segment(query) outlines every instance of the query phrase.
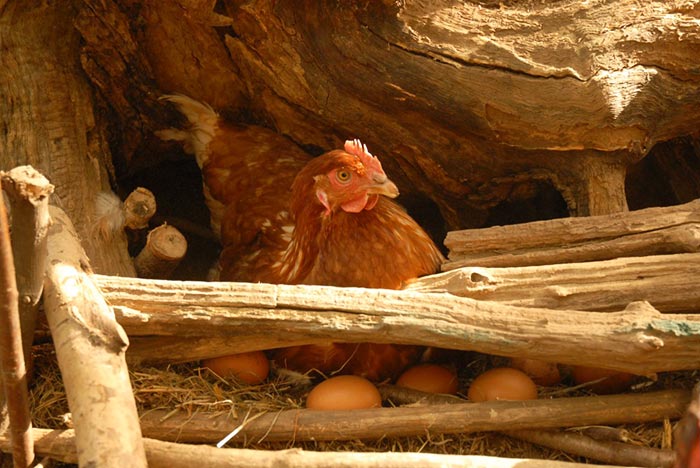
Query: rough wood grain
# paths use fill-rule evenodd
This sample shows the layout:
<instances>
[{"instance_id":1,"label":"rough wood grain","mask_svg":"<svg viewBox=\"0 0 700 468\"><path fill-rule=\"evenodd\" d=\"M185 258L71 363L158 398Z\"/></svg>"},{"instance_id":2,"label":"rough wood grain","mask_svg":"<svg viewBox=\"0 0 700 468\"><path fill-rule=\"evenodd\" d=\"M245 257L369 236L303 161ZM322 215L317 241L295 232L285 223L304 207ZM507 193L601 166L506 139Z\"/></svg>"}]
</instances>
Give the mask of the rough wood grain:
<instances>
[{"instance_id":1,"label":"rough wood grain","mask_svg":"<svg viewBox=\"0 0 700 468\"><path fill-rule=\"evenodd\" d=\"M435 434L565 427L593 424L610 424L653 421L679 417L690 400L690 392L683 390L665 390L660 392L520 401L503 401L353 410L350 418L347 411L288 410L268 413L246 422L243 416L235 417L230 414L175 413L165 410L155 410L141 416L142 431L146 437L196 443L213 443L222 439L234 429L243 425L236 438L253 441L347 440L420 435L428 431Z\"/></svg>"},{"instance_id":2,"label":"rough wood grain","mask_svg":"<svg viewBox=\"0 0 700 468\"><path fill-rule=\"evenodd\" d=\"M700 253L681 254L623 258L603 261L505 268L465 267L417 279L407 286L409 290L428 292L446 292L460 296L518 306L557 309L606 311L619 310L634 301L649 301L658 311L678 313L700 313L700 290L697 279L700 275Z\"/></svg>"},{"instance_id":3,"label":"rough wood grain","mask_svg":"<svg viewBox=\"0 0 700 468\"><path fill-rule=\"evenodd\" d=\"M187 250L187 242L184 236L180 233L178 229L167 224L164 224L155 228L148 233L146 244L145 246L135 259L134 262L138 275L143 278L158 278L165 279L169 278L172 273L186 254Z\"/></svg>"},{"instance_id":4,"label":"rough wood grain","mask_svg":"<svg viewBox=\"0 0 700 468\"><path fill-rule=\"evenodd\" d=\"M620 312L606 313L523 308L463 298L447 294L428 294L409 291L238 283L185 282L126 279L96 275L95 280L107 301L114 309L118 320L131 336L161 335L132 345L131 359L183 361L253 350L331 341L417 344L476 351L498 355L527 357L553 362L599 366L642 374L671 369L694 369L700 367L700 315L662 315L647 304L637 303Z\"/></svg>"},{"instance_id":5,"label":"rough wood grain","mask_svg":"<svg viewBox=\"0 0 700 468\"><path fill-rule=\"evenodd\" d=\"M560 461L500 458L482 456L387 452L371 453L349 452L314 452L295 448L277 451L269 451L245 449L220 449L204 445L186 445L146 438L144 440L149 467L154 468L190 468L194 466L204 466L210 468L407 468L516 468L526 466L530 468L583 468L588 465ZM75 437L73 430L33 429L33 434L36 440L37 452L65 463L77 463L77 458L74 447ZM6 449L9 444L7 437L0 433L0 449ZM614 468L610 466L597 465L603 468Z\"/></svg>"},{"instance_id":6,"label":"rough wood grain","mask_svg":"<svg viewBox=\"0 0 700 468\"><path fill-rule=\"evenodd\" d=\"M443 271L466 266L521 266L611 259L616 257L693 252L700 250L700 199L682 205L660 208L650 208L633 212L574 218L566 218L479 229L453 231L448 233L444 243L450 251L448 262L443 265Z\"/></svg>"},{"instance_id":7,"label":"rough wood grain","mask_svg":"<svg viewBox=\"0 0 700 468\"><path fill-rule=\"evenodd\" d=\"M93 93L80 66L79 57L80 37L73 25L76 2L47 2L31 0L24 2L9 2L0 12L0 42L2 46L0 57L0 88L4 97L0 103L0 160L0 170L8 170L16 166L29 164L46 176L55 187L54 197L71 216L94 268L102 273L134 276L134 270L128 255L125 240L116 239L108 242L93 235L92 226L96 218L94 201L98 192L110 189L109 172L112 166L104 115L93 107Z\"/></svg>"},{"instance_id":8,"label":"rough wood grain","mask_svg":"<svg viewBox=\"0 0 700 468\"><path fill-rule=\"evenodd\" d=\"M129 341L89 276L89 263L70 220L62 210L52 206L50 212L53 223L48 236L48 263L44 297L45 311L54 344L63 382L76 431L76 443L80 466L120 467L146 467L146 462L136 408L124 355Z\"/></svg>"}]
</instances>

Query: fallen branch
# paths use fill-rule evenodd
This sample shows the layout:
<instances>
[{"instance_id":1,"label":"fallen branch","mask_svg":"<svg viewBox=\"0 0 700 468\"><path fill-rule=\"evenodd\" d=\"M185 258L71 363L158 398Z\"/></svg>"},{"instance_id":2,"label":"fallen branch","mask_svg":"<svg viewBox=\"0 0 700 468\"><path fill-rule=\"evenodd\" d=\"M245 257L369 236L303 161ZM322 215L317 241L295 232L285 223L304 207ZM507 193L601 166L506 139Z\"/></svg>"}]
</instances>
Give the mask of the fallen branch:
<instances>
[{"instance_id":1,"label":"fallen branch","mask_svg":"<svg viewBox=\"0 0 700 468\"><path fill-rule=\"evenodd\" d=\"M145 246L135 259L134 264L138 275L143 278L157 278L168 279L187 252L187 242L185 238L175 227L164 224L149 232Z\"/></svg>"},{"instance_id":2,"label":"fallen branch","mask_svg":"<svg viewBox=\"0 0 700 468\"><path fill-rule=\"evenodd\" d=\"M153 217L156 211L156 200L154 194L148 189L142 187L138 187L130 193L124 201L123 207L124 215L124 225L129 228L134 230L146 228L150 219Z\"/></svg>"},{"instance_id":3,"label":"fallen branch","mask_svg":"<svg viewBox=\"0 0 700 468\"><path fill-rule=\"evenodd\" d=\"M246 421L244 417L235 417L228 413L221 414L173 412L168 410L153 410L141 416L143 436L166 440L197 443L216 443L236 428L242 428L236 437L251 441L353 440L423 435L427 432L450 434L468 432L552 428L599 424L639 423L681 417L690 399L690 392L682 390L667 390L644 394L631 394L518 401L501 401L354 410L350 418L347 411L288 410L270 413Z\"/></svg>"},{"instance_id":4,"label":"fallen branch","mask_svg":"<svg viewBox=\"0 0 700 468\"><path fill-rule=\"evenodd\" d=\"M128 339L88 275L89 264L69 218L62 210L51 206L52 223L48 240L48 265L44 297L45 311L54 342L59 365L75 427L78 458L81 466L120 467L127 466L146 466L145 454L138 423L138 417L124 357Z\"/></svg>"},{"instance_id":5,"label":"fallen branch","mask_svg":"<svg viewBox=\"0 0 700 468\"><path fill-rule=\"evenodd\" d=\"M320 452L291 449L276 451L269 451L246 449L219 449L211 446L178 444L145 438L144 442L149 468L190 468L194 466L204 466L208 468L344 468L352 467L363 468L515 468L525 465L529 468L583 468L590 465L546 460L500 458L482 456L387 452L371 453L349 452ZM59 430L33 429L37 453L48 456L65 463L76 463L75 436L73 430ZM9 446L9 439L0 433L0 448L4 450ZM610 466L597 465L601 468L614 468Z\"/></svg>"},{"instance_id":6,"label":"fallen branch","mask_svg":"<svg viewBox=\"0 0 700 468\"><path fill-rule=\"evenodd\" d=\"M666 450L628 444L620 442L604 441L599 441L584 435L571 432L544 430L539 431L520 430L516 431L504 431L504 434L514 438L568 453L573 455L580 456L614 465L648 467L671 467L675 461L675 454L673 450Z\"/></svg>"},{"instance_id":7,"label":"fallen branch","mask_svg":"<svg viewBox=\"0 0 700 468\"><path fill-rule=\"evenodd\" d=\"M604 261L503 268L465 267L417 279L409 285L407 289L425 292L445 292L461 296L519 306L579 310L619 310L634 301L647 300L661 312L695 312L700 310L700 290L695 279L700 276L700 253L621 258Z\"/></svg>"},{"instance_id":8,"label":"fallen branch","mask_svg":"<svg viewBox=\"0 0 700 468\"><path fill-rule=\"evenodd\" d=\"M663 315L645 303L635 303L623 311L606 313L523 308L441 294L426 294L409 291L238 283L185 282L129 279L96 275L94 279L132 340L129 357L135 361L186 361L240 352L338 340L342 335L342 341L411 344L475 351L504 356L520 356L552 362L595 366L641 374L663 371L700 368L700 315Z\"/></svg>"},{"instance_id":9,"label":"fallen branch","mask_svg":"<svg viewBox=\"0 0 700 468\"><path fill-rule=\"evenodd\" d=\"M29 468L33 462L34 456L26 372L22 342L22 335L18 303L18 294L8 220L4 202L0 199L0 363L4 392L4 404L6 404L12 443L11 451L15 468ZM0 419L0 427L6 424Z\"/></svg>"},{"instance_id":10,"label":"fallen branch","mask_svg":"<svg viewBox=\"0 0 700 468\"><path fill-rule=\"evenodd\" d=\"M466 266L481 266L485 267L539 265L558 263L568 263L610 259L620 257L696 252L700 249L700 199L686 204L672 207L656 208L598 216L566 218L487 228L448 232L444 243L450 249L449 262L443 265L443 271Z\"/></svg>"}]
</instances>

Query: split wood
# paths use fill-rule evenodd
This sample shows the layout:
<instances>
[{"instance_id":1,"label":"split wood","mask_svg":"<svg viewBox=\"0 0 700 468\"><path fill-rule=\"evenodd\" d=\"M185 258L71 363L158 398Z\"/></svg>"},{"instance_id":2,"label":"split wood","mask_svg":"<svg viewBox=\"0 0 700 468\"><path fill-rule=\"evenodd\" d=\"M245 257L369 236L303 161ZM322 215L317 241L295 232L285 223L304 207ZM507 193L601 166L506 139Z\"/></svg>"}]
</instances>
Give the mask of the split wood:
<instances>
[{"instance_id":1,"label":"split wood","mask_svg":"<svg viewBox=\"0 0 700 468\"><path fill-rule=\"evenodd\" d=\"M1 174L3 191L7 194L11 209L12 223L11 237L13 257L22 260L15 265L16 277L19 299L19 308L25 364L28 371L31 371L32 365L31 347L36 326L38 307L43 289L43 282L46 269L47 234L50 222L48 206L49 196L53 193L54 187L48 180L31 166L20 166Z\"/></svg>"},{"instance_id":2,"label":"split wood","mask_svg":"<svg viewBox=\"0 0 700 468\"><path fill-rule=\"evenodd\" d=\"M221 449L204 445L189 445L144 438L144 442L149 468L190 468L194 466L204 466L208 468L390 468L513 468L525 466L529 468L583 468L590 465L546 460L500 458L483 456L388 452L370 453L346 452L320 452L291 449L276 451L270 451L247 449ZM33 434L36 441L36 453L48 456L65 463L76 463L75 435L73 430L58 430L34 429ZM9 445L6 435L0 434L0 449L6 450ZM614 468L611 466L596 465L602 468Z\"/></svg>"},{"instance_id":3,"label":"split wood","mask_svg":"<svg viewBox=\"0 0 700 468\"><path fill-rule=\"evenodd\" d=\"M477 351L488 354L525 357L553 362L601 367L645 375L660 371L700 368L700 315L662 315L646 303L634 303L622 311L604 313L517 307L459 297L448 294L429 294L410 291L239 283L186 282L134 279L95 275L94 279L132 340L128 357L135 361L181 362L247 351L333 341L409 344Z\"/></svg>"},{"instance_id":4,"label":"split wood","mask_svg":"<svg viewBox=\"0 0 700 468\"><path fill-rule=\"evenodd\" d=\"M15 468L29 468L34 460L34 455L26 371L22 341L21 324L18 303L18 293L10 235L9 223L4 202L0 198L0 366L4 391L3 406L6 405L6 413L9 420L9 431L11 435L11 451ZM5 429L5 408L0 407L0 429Z\"/></svg>"},{"instance_id":5,"label":"split wood","mask_svg":"<svg viewBox=\"0 0 700 468\"><path fill-rule=\"evenodd\" d=\"M141 415L141 423L144 436L164 440L197 443L216 443L236 428L240 428L237 438L249 441L292 441L373 439L423 435L427 432L449 434L470 432L530 429L546 429L575 426L648 422L680 417L684 413L690 399L690 392L683 390L665 390L651 393L577 397L523 401L500 401L354 410L350 418L347 411L319 411L300 409L272 412L249 419L233 416L229 413L195 413L154 410Z\"/></svg>"},{"instance_id":6,"label":"split wood","mask_svg":"<svg viewBox=\"0 0 700 468\"><path fill-rule=\"evenodd\" d=\"M133 393L131 388L124 354L128 343L128 339L89 276L89 263L70 220L63 211L55 207L50 207L52 222L48 239L48 263L44 297L45 311L52 335L60 369L75 427L78 459L81 466L120 467L128 466L133 467L146 466L146 460Z\"/></svg>"},{"instance_id":7,"label":"split wood","mask_svg":"<svg viewBox=\"0 0 700 468\"><path fill-rule=\"evenodd\" d=\"M168 224L164 224L148 232L146 245L135 259L134 264L138 275L143 278L168 278L178 265L187 252L187 242L184 236L174 227Z\"/></svg>"},{"instance_id":8,"label":"split wood","mask_svg":"<svg viewBox=\"0 0 700 468\"><path fill-rule=\"evenodd\" d=\"M700 251L700 199L686 204L670 207L648 209L597 216L565 218L512 225L449 232L444 242L450 251L449 260L442 268L448 270L466 266L481 266L485 267L538 265L603 260L622 257L695 252Z\"/></svg>"},{"instance_id":9,"label":"split wood","mask_svg":"<svg viewBox=\"0 0 700 468\"><path fill-rule=\"evenodd\" d=\"M700 289L697 284L697 279L700 275L700 253L621 258L603 261L518 267L464 267L438 274L420 278L408 285L407 289L426 292L446 292L460 296L518 306L581 310L620 310L633 301L647 300L660 311L692 313L700 310Z\"/></svg>"}]
</instances>

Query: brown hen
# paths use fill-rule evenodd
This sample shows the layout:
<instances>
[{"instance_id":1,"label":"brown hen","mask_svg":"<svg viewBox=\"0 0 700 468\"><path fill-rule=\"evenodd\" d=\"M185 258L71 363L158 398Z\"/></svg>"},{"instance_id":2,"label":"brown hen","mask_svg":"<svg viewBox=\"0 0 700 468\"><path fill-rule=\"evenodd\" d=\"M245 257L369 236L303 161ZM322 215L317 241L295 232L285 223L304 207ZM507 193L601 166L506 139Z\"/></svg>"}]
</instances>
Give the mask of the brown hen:
<instances>
[{"instance_id":1,"label":"brown hen","mask_svg":"<svg viewBox=\"0 0 700 468\"><path fill-rule=\"evenodd\" d=\"M343 150L334 150L313 159L293 143L272 131L256 126L241 127L226 123L208 106L181 95L164 96L189 119L190 126L187 130L170 129L159 132L161 139L182 141L186 151L194 154L202 170L206 200L211 213L211 226L220 236L223 249L219 259L220 280L234 281L345 286L398 289L408 280L437 271L443 257L427 234L392 198L398 197L398 188L386 176L379 161L357 140L346 142ZM329 343L325 345L295 346L274 351L274 358L278 364L301 372L316 369L326 374L340 371L379 380L394 376L418 358L421 349L414 346L371 344Z\"/></svg>"}]
</instances>

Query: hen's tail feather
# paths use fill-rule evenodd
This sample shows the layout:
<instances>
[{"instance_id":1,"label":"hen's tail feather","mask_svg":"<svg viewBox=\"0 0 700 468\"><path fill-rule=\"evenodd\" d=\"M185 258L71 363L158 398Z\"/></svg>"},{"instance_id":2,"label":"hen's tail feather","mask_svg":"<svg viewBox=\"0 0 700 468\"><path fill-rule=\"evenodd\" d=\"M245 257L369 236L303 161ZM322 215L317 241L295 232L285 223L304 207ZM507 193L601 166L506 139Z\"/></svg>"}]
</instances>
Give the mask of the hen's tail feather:
<instances>
[{"instance_id":1,"label":"hen's tail feather","mask_svg":"<svg viewBox=\"0 0 700 468\"><path fill-rule=\"evenodd\" d=\"M164 140L181 141L186 152L195 155L198 165L201 167L205 164L208 158L207 146L213 138L218 128L219 115L207 104L200 102L181 94L173 94L171 95L163 95L158 99L170 102L176 105L179 111L186 117L190 124L189 128L184 130L172 128L162 130L155 132L158 137Z\"/></svg>"}]
</instances>

